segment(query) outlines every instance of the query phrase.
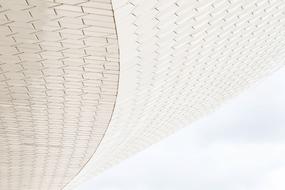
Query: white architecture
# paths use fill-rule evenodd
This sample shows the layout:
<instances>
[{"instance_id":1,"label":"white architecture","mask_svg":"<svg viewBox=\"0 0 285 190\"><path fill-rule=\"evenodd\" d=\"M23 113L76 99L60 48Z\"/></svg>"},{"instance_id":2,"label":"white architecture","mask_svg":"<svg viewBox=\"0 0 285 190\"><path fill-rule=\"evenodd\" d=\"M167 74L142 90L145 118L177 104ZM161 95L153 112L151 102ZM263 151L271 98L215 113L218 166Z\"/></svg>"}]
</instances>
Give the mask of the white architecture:
<instances>
[{"instance_id":1,"label":"white architecture","mask_svg":"<svg viewBox=\"0 0 285 190\"><path fill-rule=\"evenodd\" d=\"M73 189L78 184L169 135L189 123L208 113L227 99L235 95L263 76L267 75L284 65L285 55L285 0L98 0L0 0L0 163L0 189L11 190L42 190Z\"/></svg>"}]
</instances>

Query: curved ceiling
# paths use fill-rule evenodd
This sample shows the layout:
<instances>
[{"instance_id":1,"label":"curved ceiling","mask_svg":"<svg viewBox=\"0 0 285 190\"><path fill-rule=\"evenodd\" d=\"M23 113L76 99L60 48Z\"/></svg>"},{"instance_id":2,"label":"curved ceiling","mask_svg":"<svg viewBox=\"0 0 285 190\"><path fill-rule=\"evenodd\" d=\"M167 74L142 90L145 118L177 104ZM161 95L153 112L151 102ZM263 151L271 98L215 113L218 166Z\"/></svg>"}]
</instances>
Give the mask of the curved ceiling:
<instances>
[{"instance_id":1,"label":"curved ceiling","mask_svg":"<svg viewBox=\"0 0 285 190\"><path fill-rule=\"evenodd\" d=\"M190 123L208 114L223 102L237 94L262 77L271 73L284 65L285 51L285 2L281 0L270 1L266 0L167 0L126 0L124 1L113 1L120 51L120 79L118 95L114 113L106 135L96 153L78 177L73 180L67 189L71 189L83 181L107 169L134 154L157 142Z\"/></svg>"},{"instance_id":2,"label":"curved ceiling","mask_svg":"<svg viewBox=\"0 0 285 190\"><path fill-rule=\"evenodd\" d=\"M94 153L102 140L112 115L117 93L119 70L119 59L117 38L111 2L106 0L88 2L75 0L70 1L60 0L53 1L21 0L0 0L0 9L0 97L0 189L11 190L17 190L62 189L71 179L77 175Z\"/></svg>"},{"instance_id":3,"label":"curved ceiling","mask_svg":"<svg viewBox=\"0 0 285 190\"><path fill-rule=\"evenodd\" d=\"M73 189L76 185L166 137L182 127L209 113L224 101L238 93L260 78L271 73L284 65L285 48L285 2L281 0L127 0L118 1L103 0L0 0L0 87L0 125L1 129L0 150L0 189Z\"/></svg>"}]
</instances>

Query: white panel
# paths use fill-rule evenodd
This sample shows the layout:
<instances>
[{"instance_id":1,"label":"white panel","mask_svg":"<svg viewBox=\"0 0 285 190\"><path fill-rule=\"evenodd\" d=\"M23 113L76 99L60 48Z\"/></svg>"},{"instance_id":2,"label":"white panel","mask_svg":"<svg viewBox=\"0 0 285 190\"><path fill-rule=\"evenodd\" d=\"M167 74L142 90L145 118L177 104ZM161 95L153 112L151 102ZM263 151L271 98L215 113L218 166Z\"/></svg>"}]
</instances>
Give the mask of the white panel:
<instances>
[{"instance_id":1,"label":"white panel","mask_svg":"<svg viewBox=\"0 0 285 190\"><path fill-rule=\"evenodd\" d=\"M237 94L258 79L274 71L284 64L285 48L285 2L281 0L146 0L131 0L117 1L113 0L120 47L120 77L119 92L114 114L106 135L103 140L98 150L91 160L80 174L66 189L71 189L84 180L99 173L126 158L158 141L184 126L184 122L192 122L208 113L227 99Z\"/></svg>"},{"instance_id":2,"label":"white panel","mask_svg":"<svg viewBox=\"0 0 285 190\"><path fill-rule=\"evenodd\" d=\"M96 150L108 126L116 100L119 70L117 37L111 4L110 0L91 1L81 0L0 0L0 190L45 190L61 189L80 171Z\"/></svg>"}]
</instances>

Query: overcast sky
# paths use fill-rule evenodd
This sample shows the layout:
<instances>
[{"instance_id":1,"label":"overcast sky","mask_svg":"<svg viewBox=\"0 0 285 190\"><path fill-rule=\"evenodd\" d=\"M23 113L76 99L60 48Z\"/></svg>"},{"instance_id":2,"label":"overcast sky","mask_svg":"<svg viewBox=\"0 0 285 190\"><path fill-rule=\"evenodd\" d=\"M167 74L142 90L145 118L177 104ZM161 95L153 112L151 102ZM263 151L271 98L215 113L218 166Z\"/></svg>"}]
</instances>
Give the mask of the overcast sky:
<instances>
[{"instance_id":1,"label":"overcast sky","mask_svg":"<svg viewBox=\"0 0 285 190\"><path fill-rule=\"evenodd\" d=\"M109 170L81 185L77 190L191 190L285 190L285 69L282 69L273 75L262 80L243 93L239 96L227 102L213 113L206 117L192 124L161 142L134 156Z\"/></svg>"}]
</instances>

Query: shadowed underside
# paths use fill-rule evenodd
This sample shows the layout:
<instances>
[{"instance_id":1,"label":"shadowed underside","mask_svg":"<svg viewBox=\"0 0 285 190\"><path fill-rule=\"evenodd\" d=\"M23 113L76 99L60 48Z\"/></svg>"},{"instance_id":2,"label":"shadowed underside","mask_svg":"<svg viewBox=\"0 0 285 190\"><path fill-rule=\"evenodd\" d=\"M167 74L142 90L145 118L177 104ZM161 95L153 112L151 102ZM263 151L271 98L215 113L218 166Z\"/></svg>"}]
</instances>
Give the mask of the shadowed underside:
<instances>
[{"instance_id":1,"label":"shadowed underside","mask_svg":"<svg viewBox=\"0 0 285 190\"><path fill-rule=\"evenodd\" d=\"M41 1L35 0L0 0L0 153L0 189L7 190L38 190L42 189L51 190L62 189L82 168L95 152L103 137L110 121L116 99L119 71L117 38L112 8L110 0L91 1L77 0L45 0Z\"/></svg>"}]
</instances>

